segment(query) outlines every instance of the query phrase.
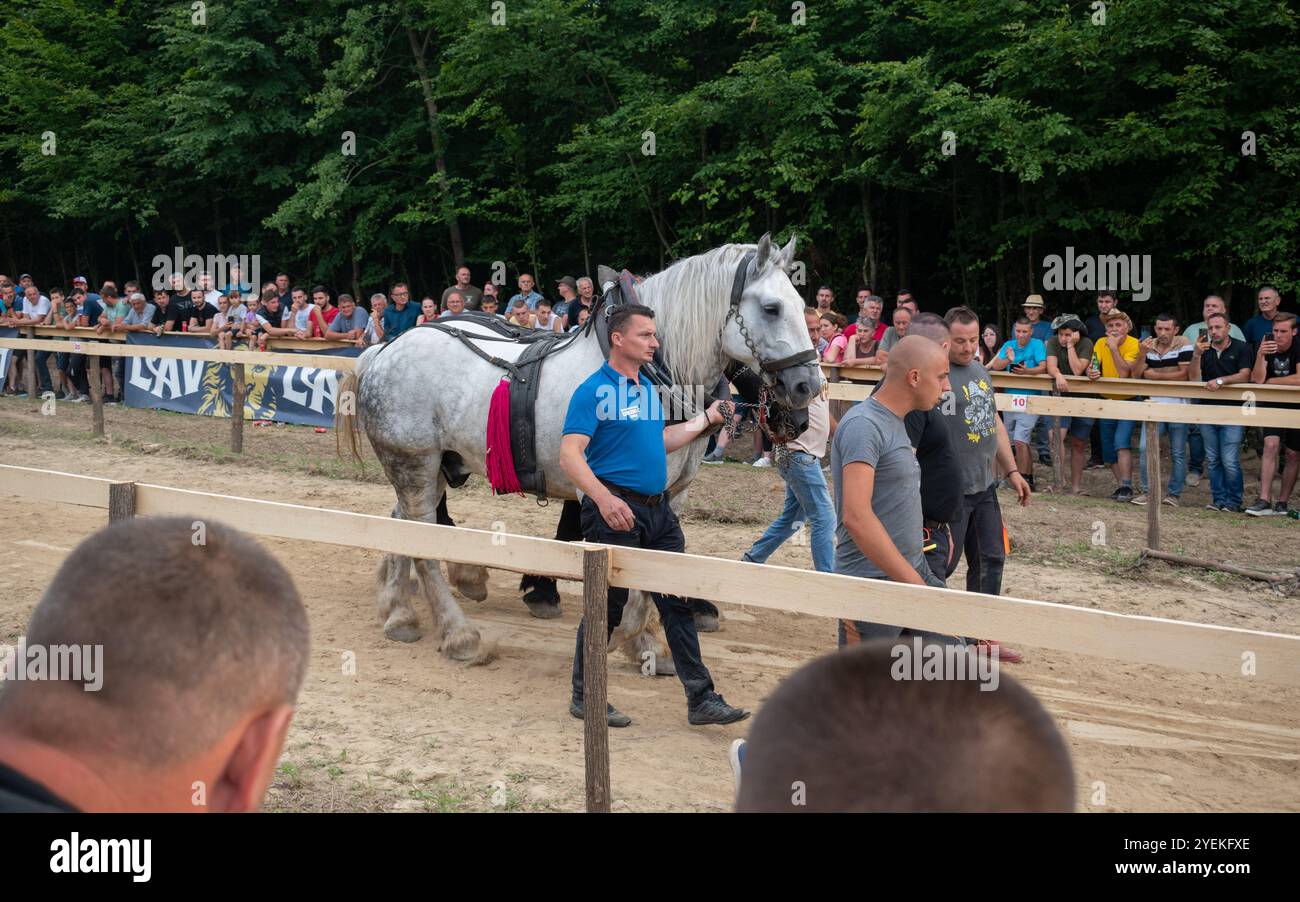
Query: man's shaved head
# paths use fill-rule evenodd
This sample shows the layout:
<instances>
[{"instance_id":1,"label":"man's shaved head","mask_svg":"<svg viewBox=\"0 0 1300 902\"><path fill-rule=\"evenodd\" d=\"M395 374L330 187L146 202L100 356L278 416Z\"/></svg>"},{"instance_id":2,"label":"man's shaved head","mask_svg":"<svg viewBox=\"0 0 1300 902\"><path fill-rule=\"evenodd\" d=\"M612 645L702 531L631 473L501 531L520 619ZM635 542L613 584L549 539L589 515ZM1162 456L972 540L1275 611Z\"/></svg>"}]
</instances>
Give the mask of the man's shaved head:
<instances>
[{"instance_id":1,"label":"man's shaved head","mask_svg":"<svg viewBox=\"0 0 1300 902\"><path fill-rule=\"evenodd\" d=\"M930 312L916 314L913 318L907 335L927 338L936 343L941 344L949 340L950 330L948 324L937 314Z\"/></svg>"},{"instance_id":2,"label":"man's shaved head","mask_svg":"<svg viewBox=\"0 0 1300 902\"><path fill-rule=\"evenodd\" d=\"M949 366L948 355L942 346L929 339L909 334L898 341L888 355L882 391L907 393L910 409L923 410L935 406L945 392L951 390L948 378Z\"/></svg>"},{"instance_id":3,"label":"man's shaved head","mask_svg":"<svg viewBox=\"0 0 1300 902\"><path fill-rule=\"evenodd\" d=\"M176 764L202 753L251 712L279 705L293 705L307 669L309 639L307 615L286 570L255 541L219 523L178 517L134 518L110 525L79 545L67 558L35 608L25 636L28 646L102 646L102 687L89 693L78 681L7 681L0 692L0 730L67 751L146 766Z\"/></svg>"},{"instance_id":4,"label":"man's shaved head","mask_svg":"<svg viewBox=\"0 0 1300 902\"><path fill-rule=\"evenodd\" d=\"M1002 672L994 688L972 679L907 680L895 678L897 640L881 639L823 656L786 678L759 711L749 735L736 810L743 812L940 812L1073 811L1075 794L1074 777L1068 749L1050 715L1026 688ZM793 785L802 785L798 806L792 803Z\"/></svg>"}]
</instances>

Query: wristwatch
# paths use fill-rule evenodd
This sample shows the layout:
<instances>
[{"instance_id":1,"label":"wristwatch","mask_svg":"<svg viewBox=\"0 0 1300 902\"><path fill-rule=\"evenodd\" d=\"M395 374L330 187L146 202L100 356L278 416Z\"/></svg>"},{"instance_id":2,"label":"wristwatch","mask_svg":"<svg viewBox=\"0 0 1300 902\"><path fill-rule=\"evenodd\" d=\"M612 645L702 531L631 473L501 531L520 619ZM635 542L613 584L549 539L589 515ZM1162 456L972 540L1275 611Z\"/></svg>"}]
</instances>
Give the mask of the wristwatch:
<instances>
[{"instance_id":1,"label":"wristwatch","mask_svg":"<svg viewBox=\"0 0 1300 902\"><path fill-rule=\"evenodd\" d=\"M1224 385L1224 381L1222 377L1219 377L1215 380L1217 385L1221 387L1222 386Z\"/></svg>"}]
</instances>

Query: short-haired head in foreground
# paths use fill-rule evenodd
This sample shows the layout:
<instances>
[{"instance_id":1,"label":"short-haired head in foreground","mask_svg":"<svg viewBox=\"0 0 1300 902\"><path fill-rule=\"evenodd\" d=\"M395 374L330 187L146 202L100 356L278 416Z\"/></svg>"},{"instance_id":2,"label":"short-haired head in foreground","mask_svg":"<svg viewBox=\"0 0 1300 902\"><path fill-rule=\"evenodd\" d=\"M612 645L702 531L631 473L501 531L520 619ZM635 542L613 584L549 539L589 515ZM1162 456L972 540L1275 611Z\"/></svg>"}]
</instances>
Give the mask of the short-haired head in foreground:
<instances>
[{"instance_id":1,"label":"short-haired head in foreground","mask_svg":"<svg viewBox=\"0 0 1300 902\"><path fill-rule=\"evenodd\" d=\"M950 328L943 318L934 312L922 312L913 317L908 333L911 336L927 338L941 345L949 340Z\"/></svg>"},{"instance_id":2,"label":"short-haired head in foreground","mask_svg":"<svg viewBox=\"0 0 1300 902\"><path fill-rule=\"evenodd\" d=\"M740 812L1072 812L1076 788L1068 750L1050 715L1026 688L1003 672L993 690L976 680L899 680L892 675L898 659L891 651L901 640L881 639L821 657L787 677L759 711L749 735L736 807Z\"/></svg>"},{"instance_id":3,"label":"short-haired head in foreground","mask_svg":"<svg viewBox=\"0 0 1300 902\"><path fill-rule=\"evenodd\" d=\"M26 646L102 647L98 691L87 691L81 680L7 681L0 692L0 758L75 806L90 810L193 810L194 781L204 782L207 809L248 811L258 807L274 770L308 663L309 631L305 610L288 572L254 540L220 523L178 517L135 518L112 524L81 543L66 559L35 608L26 632Z\"/></svg>"}]
</instances>

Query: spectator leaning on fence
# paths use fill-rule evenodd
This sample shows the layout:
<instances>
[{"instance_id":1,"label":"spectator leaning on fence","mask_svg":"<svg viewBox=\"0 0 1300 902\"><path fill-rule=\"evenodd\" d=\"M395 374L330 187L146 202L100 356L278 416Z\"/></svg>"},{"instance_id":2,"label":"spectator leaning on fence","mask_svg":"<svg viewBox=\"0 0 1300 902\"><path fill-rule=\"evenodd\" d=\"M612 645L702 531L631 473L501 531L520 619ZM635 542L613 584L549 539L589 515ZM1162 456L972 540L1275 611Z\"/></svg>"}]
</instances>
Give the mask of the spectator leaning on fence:
<instances>
[{"instance_id":1,"label":"spectator leaning on fence","mask_svg":"<svg viewBox=\"0 0 1300 902\"><path fill-rule=\"evenodd\" d=\"M1132 378L1142 349L1139 341L1131 336L1132 322L1126 313L1113 309L1102 317L1106 328L1106 339L1094 343L1094 351L1088 373L1089 379L1110 378ZM1118 486L1110 497L1114 501L1129 502L1133 499L1131 441L1136 421L1102 418L1100 422L1103 461L1111 467ZM1130 393L1101 395L1110 400L1129 400L1135 397Z\"/></svg>"},{"instance_id":2,"label":"spectator leaning on fence","mask_svg":"<svg viewBox=\"0 0 1300 902\"><path fill-rule=\"evenodd\" d=\"M1195 342L1190 370L1190 381L1203 383L1207 391L1216 392L1225 385L1249 382L1252 366L1252 353L1245 342L1230 337L1226 315L1212 313L1207 319L1207 332L1200 335ZM1221 425L1202 423L1201 428L1205 454L1205 465L1209 472L1212 500L1206 507L1226 512L1242 512L1243 482L1240 460L1240 449L1245 427L1238 425Z\"/></svg>"},{"instance_id":3,"label":"spectator leaning on fence","mask_svg":"<svg viewBox=\"0 0 1300 902\"><path fill-rule=\"evenodd\" d=\"M66 559L36 606L26 630L27 647L102 649L96 676L77 680L11 680L0 686L0 812L119 811L256 811L272 779L310 658L307 616L289 574L260 544L217 522L203 523L203 543L194 542L196 524L191 517L151 517L114 523L81 543ZM149 549L150 565L140 567L140 550Z\"/></svg>"},{"instance_id":4,"label":"spectator leaning on fence","mask_svg":"<svg viewBox=\"0 0 1300 902\"><path fill-rule=\"evenodd\" d=\"M915 336L901 339L886 366L883 383L871 397L853 407L840 422L832 446L831 470L834 484L837 525L835 573L922 586L944 587L944 580L934 574L924 552L924 528L920 467L903 419L911 412L932 410L949 388L947 356L941 346L926 338ZM851 645L873 638L894 638L901 634L930 636L946 641L958 641L897 626L841 618L838 625L838 644Z\"/></svg>"},{"instance_id":5,"label":"spectator leaning on fence","mask_svg":"<svg viewBox=\"0 0 1300 902\"><path fill-rule=\"evenodd\" d=\"M1199 485L1205 466L1204 444L1200 424L1192 423L1188 430L1188 449L1189 459L1187 484L1193 486ZM1210 294L1203 300L1203 320L1188 327L1183 334L1194 346L1198 338L1206 329L1206 321L1213 314L1227 315L1226 304L1221 296ZM1229 334L1231 338L1244 341L1244 333L1234 324L1229 323Z\"/></svg>"},{"instance_id":6,"label":"spectator leaning on fence","mask_svg":"<svg viewBox=\"0 0 1300 902\"><path fill-rule=\"evenodd\" d=\"M1275 427L1263 427L1264 446L1261 455L1261 482L1259 498L1245 512L1254 516L1285 516L1289 509L1289 502L1300 468L1300 429L1286 429ZM1271 320L1271 331L1264 334L1255 357L1252 373L1252 382L1260 384L1300 386L1300 344L1296 340L1297 317L1292 313L1278 311ZM1273 477L1277 472L1280 453L1283 459L1280 493L1276 501L1270 504Z\"/></svg>"},{"instance_id":7,"label":"spectator leaning on fence","mask_svg":"<svg viewBox=\"0 0 1300 902\"><path fill-rule=\"evenodd\" d=\"M388 298L383 292L375 292L370 299L370 312L363 337L363 342L365 346L377 344L383 341L382 317L388 306Z\"/></svg>"},{"instance_id":8,"label":"spectator leaning on fence","mask_svg":"<svg viewBox=\"0 0 1300 902\"><path fill-rule=\"evenodd\" d=\"M344 293L338 296L338 313L330 324L324 338L333 341L350 341L364 348L364 334L368 325L368 318L365 311L357 307L352 295Z\"/></svg>"},{"instance_id":9,"label":"spectator leaning on fence","mask_svg":"<svg viewBox=\"0 0 1300 902\"><path fill-rule=\"evenodd\" d=\"M391 294L393 303L385 308L376 328L377 338L381 341L392 340L411 328L415 327L420 311L410 303L410 291L407 283L397 283L392 287Z\"/></svg>"},{"instance_id":10,"label":"spectator leaning on fence","mask_svg":"<svg viewBox=\"0 0 1300 902\"><path fill-rule=\"evenodd\" d=\"M1066 376L1083 376L1088 368L1093 352L1093 342L1087 337L1085 324L1072 314L1062 314L1054 319L1051 325L1055 335L1044 345L1047 353L1046 366L1048 375L1052 377L1056 391L1064 396L1071 391ZM1072 495L1087 495L1082 486L1082 475L1089 450L1089 440L1093 422L1092 418L1074 416L1059 418L1061 448L1068 451Z\"/></svg>"},{"instance_id":11,"label":"spectator leaning on fence","mask_svg":"<svg viewBox=\"0 0 1300 902\"><path fill-rule=\"evenodd\" d=\"M988 368L995 371L1007 371L1016 375L1038 375L1046 372L1046 344L1031 335L1033 326L1029 318L1023 317L1016 321L1013 328L1014 338L1005 343L994 357ZM1003 421L1011 441L1017 466L1033 491L1034 487L1033 458L1029 444L1039 416L1028 411L1027 406L1020 402L1020 406L1004 412ZM1042 394L1038 389L1006 389L1005 394L1015 399Z\"/></svg>"},{"instance_id":12,"label":"spectator leaning on fence","mask_svg":"<svg viewBox=\"0 0 1300 902\"><path fill-rule=\"evenodd\" d=\"M1153 326L1154 334L1141 342L1142 355L1138 359L1134 377L1157 382L1168 381L1184 382L1188 380L1193 350L1191 342L1177 332L1178 322L1171 313L1162 313L1157 316ZM1161 436L1167 435L1171 452L1171 471L1168 478L1167 490L1162 503L1177 507L1184 485L1187 467L1187 424L1160 422L1156 433ZM1140 442L1139 479L1142 489L1141 493L1132 499L1134 504L1142 505L1148 503L1148 493L1160 487L1148 487L1147 472L1147 449L1149 424L1143 424ZM1190 399L1155 395L1147 399L1153 402L1174 405L1187 405Z\"/></svg>"}]
</instances>

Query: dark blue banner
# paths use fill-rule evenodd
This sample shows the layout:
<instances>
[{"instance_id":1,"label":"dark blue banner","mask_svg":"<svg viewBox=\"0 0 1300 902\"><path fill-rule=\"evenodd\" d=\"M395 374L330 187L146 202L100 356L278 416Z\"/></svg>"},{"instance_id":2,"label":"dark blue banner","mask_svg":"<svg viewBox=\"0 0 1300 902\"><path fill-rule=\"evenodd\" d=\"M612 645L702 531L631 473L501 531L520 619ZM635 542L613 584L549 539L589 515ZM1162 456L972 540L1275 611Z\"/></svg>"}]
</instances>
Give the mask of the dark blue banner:
<instances>
[{"instance_id":1,"label":"dark blue banner","mask_svg":"<svg viewBox=\"0 0 1300 902\"><path fill-rule=\"evenodd\" d=\"M233 404L233 389L229 367L225 364L166 358L128 357L127 361L125 401L131 407L155 408L229 418ZM275 421L317 426L333 426L338 383L338 371L311 367L268 366L256 364L257 355L251 352L245 367L245 419ZM159 337L148 333L127 333L128 344L176 347L214 348L217 344L211 339L188 336ZM354 357L361 353L359 348L322 348L295 353L306 353Z\"/></svg>"}]
</instances>

